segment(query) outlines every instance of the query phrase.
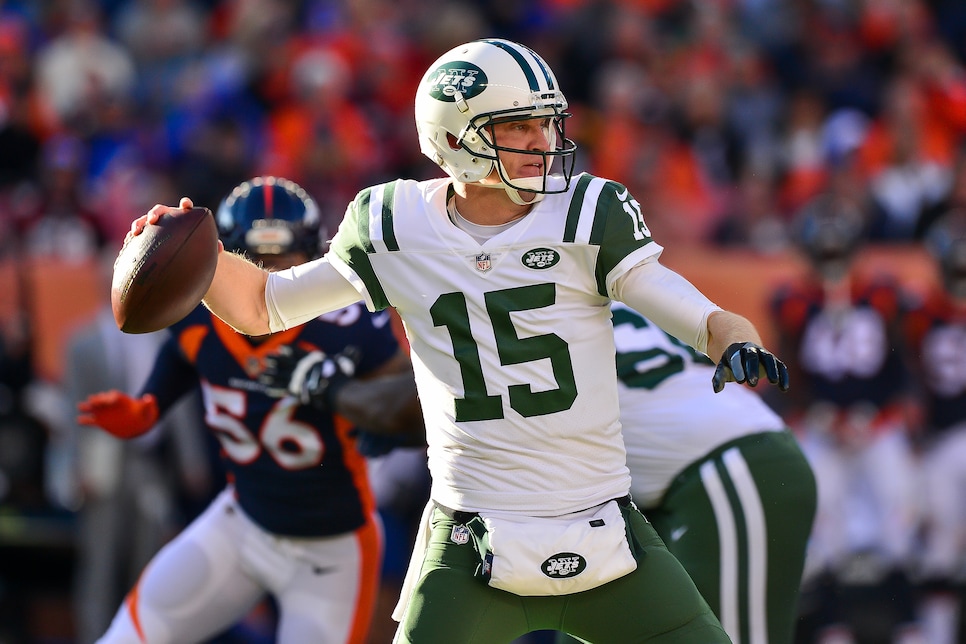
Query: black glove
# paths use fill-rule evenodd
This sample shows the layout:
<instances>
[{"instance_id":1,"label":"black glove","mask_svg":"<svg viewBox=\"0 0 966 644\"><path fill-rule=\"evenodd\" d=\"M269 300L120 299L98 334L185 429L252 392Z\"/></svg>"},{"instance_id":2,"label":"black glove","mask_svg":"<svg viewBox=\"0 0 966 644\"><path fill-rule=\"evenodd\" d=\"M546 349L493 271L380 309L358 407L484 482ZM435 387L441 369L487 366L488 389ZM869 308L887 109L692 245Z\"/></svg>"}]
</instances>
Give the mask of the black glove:
<instances>
[{"instance_id":1,"label":"black glove","mask_svg":"<svg viewBox=\"0 0 966 644\"><path fill-rule=\"evenodd\" d=\"M258 379L261 384L265 385L265 391L269 396L278 397L292 395L298 398L301 404L311 404L320 409L335 411L335 397L339 389L353 378L360 355L356 347L347 347L340 353L330 356L320 351L308 351L298 346L284 345L276 352L265 357L263 370Z\"/></svg>"},{"instance_id":2,"label":"black glove","mask_svg":"<svg viewBox=\"0 0 966 644\"><path fill-rule=\"evenodd\" d=\"M356 428L350 435L355 437L357 449L361 455L372 458L382 456L405 444L405 440L400 437L375 433L362 428Z\"/></svg>"},{"instance_id":3,"label":"black glove","mask_svg":"<svg viewBox=\"0 0 966 644\"><path fill-rule=\"evenodd\" d=\"M732 344L726 349L717 365L712 382L715 393L721 392L727 382L746 383L752 387L756 386L759 380L760 371L763 370L770 383L778 385L781 391L787 391L789 387L789 375L785 364L770 352L758 345L750 342Z\"/></svg>"}]
</instances>

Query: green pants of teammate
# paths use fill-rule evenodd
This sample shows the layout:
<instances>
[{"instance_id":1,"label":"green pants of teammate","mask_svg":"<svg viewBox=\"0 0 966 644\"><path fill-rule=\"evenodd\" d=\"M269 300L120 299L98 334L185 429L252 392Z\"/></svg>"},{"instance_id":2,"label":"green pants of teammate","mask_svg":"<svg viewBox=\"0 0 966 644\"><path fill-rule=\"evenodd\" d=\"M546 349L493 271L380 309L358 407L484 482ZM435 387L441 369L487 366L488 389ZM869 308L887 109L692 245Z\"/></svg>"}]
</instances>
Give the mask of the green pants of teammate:
<instances>
[{"instance_id":1,"label":"green pants of teammate","mask_svg":"<svg viewBox=\"0 0 966 644\"><path fill-rule=\"evenodd\" d=\"M807 543L816 509L816 489L814 476L792 433L785 431L748 435L720 446L676 476L659 506L644 511L671 551L685 567L735 643L788 644L793 641L803 567ZM575 642L572 638L559 635L556 644Z\"/></svg>"},{"instance_id":2,"label":"green pants of teammate","mask_svg":"<svg viewBox=\"0 0 966 644\"><path fill-rule=\"evenodd\" d=\"M571 633L594 644L631 644L641 642L652 644L723 644L731 641L681 564L669 552L653 527L633 506L622 507L638 566L634 572L592 590L561 596L519 596L491 587L474 575L480 560L472 541L459 545L449 540L455 522L436 509L432 521L432 533L419 580L395 639L395 644L438 644L444 642L458 642L462 644L497 644L509 642L529 632L555 629Z\"/></svg>"},{"instance_id":3,"label":"green pants of teammate","mask_svg":"<svg viewBox=\"0 0 966 644\"><path fill-rule=\"evenodd\" d=\"M692 465L676 478L658 509L645 511L672 553L683 563L735 642L792 643L806 549L816 509L816 485L812 470L790 431L761 433L743 437L719 447L703 460Z\"/></svg>"}]
</instances>

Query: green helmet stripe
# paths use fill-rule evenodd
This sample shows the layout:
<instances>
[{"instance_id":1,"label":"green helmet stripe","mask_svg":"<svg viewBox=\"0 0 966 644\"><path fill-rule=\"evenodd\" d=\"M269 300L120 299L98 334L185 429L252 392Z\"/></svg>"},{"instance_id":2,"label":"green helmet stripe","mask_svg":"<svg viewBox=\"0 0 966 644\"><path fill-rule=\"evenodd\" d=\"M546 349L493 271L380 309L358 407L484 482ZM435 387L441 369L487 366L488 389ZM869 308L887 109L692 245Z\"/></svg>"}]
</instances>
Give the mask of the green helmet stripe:
<instances>
[{"instance_id":1,"label":"green helmet stripe","mask_svg":"<svg viewBox=\"0 0 966 644\"><path fill-rule=\"evenodd\" d=\"M530 52L538 66L540 67L548 86L551 91L555 89L552 75L549 69L541 57L533 50L527 47L523 46L526 50Z\"/></svg>"},{"instance_id":2,"label":"green helmet stripe","mask_svg":"<svg viewBox=\"0 0 966 644\"><path fill-rule=\"evenodd\" d=\"M532 92L537 92L541 89L531 66L519 50L504 41L498 40L486 39L482 41L502 49L512 56L522 69Z\"/></svg>"}]
</instances>

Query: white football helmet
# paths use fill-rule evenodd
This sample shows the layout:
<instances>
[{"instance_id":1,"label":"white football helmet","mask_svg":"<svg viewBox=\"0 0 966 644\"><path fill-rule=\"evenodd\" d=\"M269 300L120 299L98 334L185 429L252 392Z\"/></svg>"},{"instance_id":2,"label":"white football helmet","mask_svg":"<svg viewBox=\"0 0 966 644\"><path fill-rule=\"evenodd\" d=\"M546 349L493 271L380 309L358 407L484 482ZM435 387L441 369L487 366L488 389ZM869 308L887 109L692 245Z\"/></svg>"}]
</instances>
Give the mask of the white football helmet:
<instances>
[{"instance_id":1,"label":"white football helmet","mask_svg":"<svg viewBox=\"0 0 966 644\"><path fill-rule=\"evenodd\" d=\"M415 101L415 118L421 151L457 180L466 183L476 183L487 177L496 168L502 183L493 187L503 187L514 202L523 205L534 203L546 194L564 192L568 189L574 166L576 144L565 136L564 122L571 114L567 112L568 102L559 88L553 72L540 56L525 46L502 39L484 39L461 45L444 54L431 65L420 82ZM532 118L549 119L550 151L525 150L501 146L487 127L497 121ZM544 171L542 177L510 179L497 155L500 150L541 156ZM561 160L563 181L548 182L551 165L558 156ZM519 195L520 191L536 193L536 199L526 202Z\"/></svg>"}]
</instances>

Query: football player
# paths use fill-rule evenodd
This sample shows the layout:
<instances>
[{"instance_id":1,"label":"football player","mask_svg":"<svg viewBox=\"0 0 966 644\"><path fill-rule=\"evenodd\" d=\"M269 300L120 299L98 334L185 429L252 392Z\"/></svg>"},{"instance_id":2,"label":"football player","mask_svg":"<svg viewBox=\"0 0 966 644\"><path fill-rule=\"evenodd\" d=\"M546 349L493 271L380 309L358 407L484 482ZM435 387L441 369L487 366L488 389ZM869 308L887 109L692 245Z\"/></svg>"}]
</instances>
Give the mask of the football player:
<instances>
[{"instance_id":1,"label":"football player","mask_svg":"<svg viewBox=\"0 0 966 644\"><path fill-rule=\"evenodd\" d=\"M898 637L908 635L914 642L917 629L909 572L918 520L916 488L918 474L906 423L911 394L909 374L901 353L901 312L906 297L893 277L885 274L862 275L856 271L856 259L865 235L864 215L847 201L828 193L819 196L804 209L799 219L801 248L809 261L810 271L799 281L780 287L773 300L780 342L798 386L785 413L815 471L820 499L806 563L805 586L821 607L810 620L822 638L863 637L861 623L855 616L887 596L890 609L881 615Z\"/></svg>"},{"instance_id":2,"label":"football player","mask_svg":"<svg viewBox=\"0 0 966 644\"><path fill-rule=\"evenodd\" d=\"M707 385L714 371L714 361L666 333L638 313L619 303L612 304L622 429L632 481L631 493L673 554L682 562L735 644L755 642L776 644L793 641L806 548L816 508L816 483L810 466L786 423L754 392L742 387L730 387L715 395Z\"/></svg>"},{"instance_id":3,"label":"football player","mask_svg":"<svg viewBox=\"0 0 966 644\"><path fill-rule=\"evenodd\" d=\"M449 175L428 181L397 180L363 189L351 203L327 256L287 271L268 273L230 253L222 253L205 304L235 328L252 335L278 331L363 298L371 311L395 307L405 324L424 415L432 490L397 611L396 642L508 642L531 631L556 628L594 642L729 642L728 636L686 572L629 498L630 482L620 430L610 299L624 301L699 350L721 358L710 386L719 391L729 380L756 385L761 377L785 390L789 384L784 364L764 348L755 327L744 317L718 308L687 281L658 262L662 247L652 240L639 203L621 184L587 174L573 175L576 146L565 134L568 104L549 65L529 47L497 38L458 45L434 62L419 83L414 107L420 148ZM132 224L132 236L172 208L160 204Z\"/></svg>"},{"instance_id":4,"label":"football player","mask_svg":"<svg viewBox=\"0 0 966 644\"><path fill-rule=\"evenodd\" d=\"M960 640L963 600L966 583L966 507L963 503L963 492L966 488L966 354L966 232L944 221L931 232L929 241L941 276L941 287L930 293L907 313L905 325L924 402L924 420L919 440L922 446L923 496L925 528L920 568L924 598L922 611L926 640L933 644L952 644Z\"/></svg>"},{"instance_id":5,"label":"football player","mask_svg":"<svg viewBox=\"0 0 966 644\"><path fill-rule=\"evenodd\" d=\"M80 423L98 425L115 436L130 438L149 430L174 402L200 384L206 424L217 437L229 482L208 508L150 562L100 642L106 644L143 642L179 644L203 641L236 622L269 594L278 607L278 643L365 643L381 574L382 539L363 457L356 448L352 425L339 419L338 414L371 430L396 433L422 424L409 358L396 341L387 312L369 313L361 304L352 304L262 338L241 336L202 306L172 328L141 394L133 398L115 391L96 394L80 404ZM324 237L316 202L297 184L279 177L257 177L236 187L222 202L215 217L223 247L277 271L320 255ZM259 382L267 364L271 382L286 381L281 389ZM289 368L297 358L302 370L294 375Z\"/></svg>"}]
</instances>

